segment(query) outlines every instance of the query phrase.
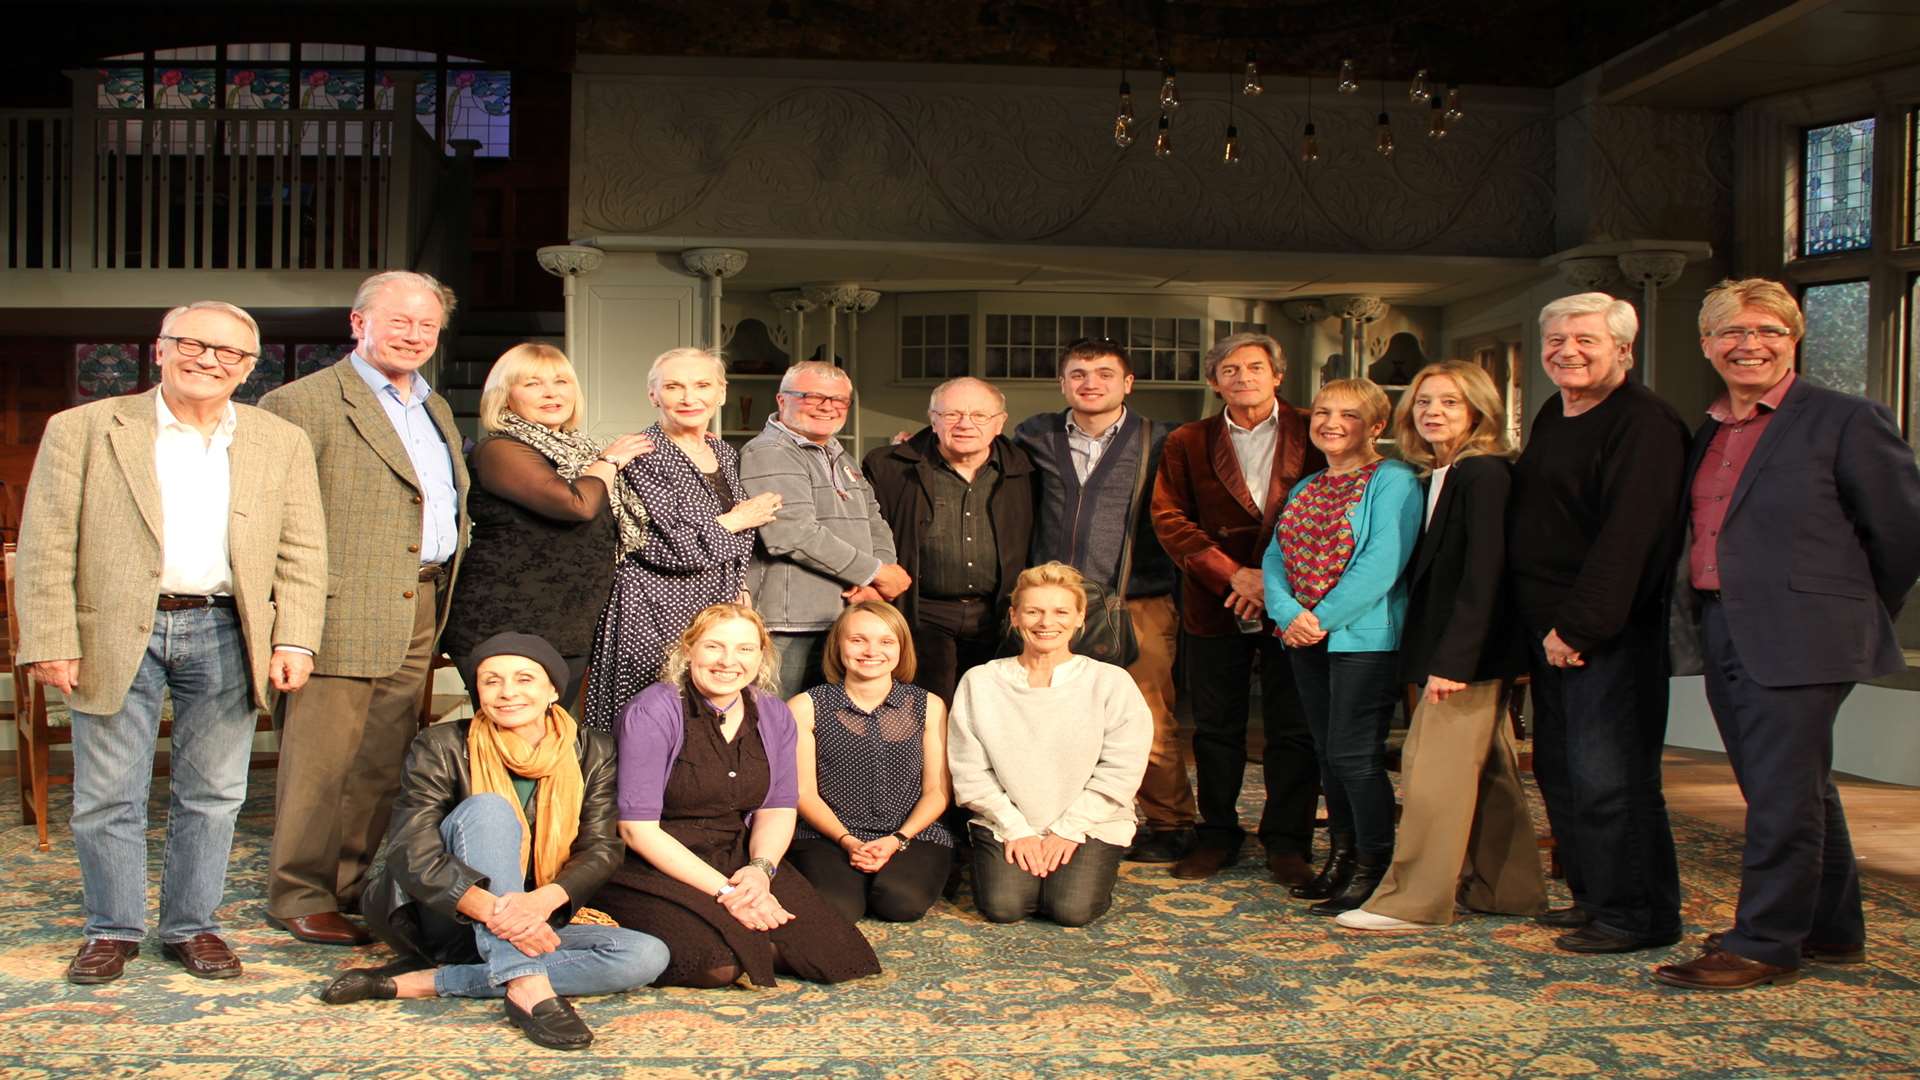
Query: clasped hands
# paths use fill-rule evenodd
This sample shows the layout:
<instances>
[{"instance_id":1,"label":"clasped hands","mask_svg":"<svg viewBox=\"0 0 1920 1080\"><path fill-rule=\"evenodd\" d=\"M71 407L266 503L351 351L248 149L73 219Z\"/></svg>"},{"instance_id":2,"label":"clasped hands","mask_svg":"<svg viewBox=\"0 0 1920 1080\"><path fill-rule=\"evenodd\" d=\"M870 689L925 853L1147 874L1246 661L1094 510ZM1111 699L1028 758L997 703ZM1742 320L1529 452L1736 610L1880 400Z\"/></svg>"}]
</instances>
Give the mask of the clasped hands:
<instances>
[{"instance_id":1,"label":"clasped hands","mask_svg":"<svg viewBox=\"0 0 1920 1080\"><path fill-rule=\"evenodd\" d=\"M726 882L732 889L717 897L717 901L742 925L751 931L770 931L793 920L795 916L784 908L772 894L770 878L761 868L749 865L739 868Z\"/></svg>"},{"instance_id":2,"label":"clasped hands","mask_svg":"<svg viewBox=\"0 0 1920 1080\"><path fill-rule=\"evenodd\" d=\"M515 892L497 895L493 899L490 913L483 921L489 932L513 945L530 958L553 952L561 944L558 934L547 922L554 910L566 901L565 892L550 884L532 892Z\"/></svg>"},{"instance_id":3,"label":"clasped hands","mask_svg":"<svg viewBox=\"0 0 1920 1080\"><path fill-rule=\"evenodd\" d=\"M849 833L842 837L839 845L847 855L850 865L864 873L878 873L902 847L899 841L891 835L881 837L871 841L861 842L858 837Z\"/></svg>"},{"instance_id":4,"label":"clasped hands","mask_svg":"<svg viewBox=\"0 0 1920 1080\"><path fill-rule=\"evenodd\" d=\"M851 604L877 600L892 601L905 592L912 582L912 578L903 567L896 563L881 565L868 584L853 586L842 591L842 595L846 603Z\"/></svg>"},{"instance_id":5,"label":"clasped hands","mask_svg":"<svg viewBox=\"0 0 1920 1080\"><path fill-rule=\"evenodd\" d=\"M1071 861L1080 844L1051 833L1030 836L1007 842L1003 845L1006 861L1037 877L1044 878Z\"/></svg>"}]
</instances>

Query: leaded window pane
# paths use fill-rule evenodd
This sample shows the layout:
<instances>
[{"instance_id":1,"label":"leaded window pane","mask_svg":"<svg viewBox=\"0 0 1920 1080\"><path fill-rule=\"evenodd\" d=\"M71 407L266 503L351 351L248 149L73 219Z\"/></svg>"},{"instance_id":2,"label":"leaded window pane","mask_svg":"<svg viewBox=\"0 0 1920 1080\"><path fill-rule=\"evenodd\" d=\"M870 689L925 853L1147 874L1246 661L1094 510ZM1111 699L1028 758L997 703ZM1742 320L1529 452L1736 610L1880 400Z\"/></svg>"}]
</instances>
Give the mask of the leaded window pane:
<instances>
[{"instance_id":1,"label":"leaded window pane","mask_svg":"<svg viewBox=\"0 0 1920 1080\"><path fill-rule=\"evenodd\" d=\"M1869 249L1871 245L1871 163L1875 120L1865 119L1806 130L1801 214L1802 254L1808 256Z\"/></svg>"},{"instance_id":2,"label":"leaded window pane","mask_svg":"<svg viewBox=\"0 0 1920 1080\"><path fill-rule=\"evenodd\" d=\"M1843 392L1865 396L1868 390L1868 323L1869 285L1865 280L1807 287L1802 302L1806 323L1806 334L1801 344L1800 373L1819 385Z\"/></svg>"}]
</instances>

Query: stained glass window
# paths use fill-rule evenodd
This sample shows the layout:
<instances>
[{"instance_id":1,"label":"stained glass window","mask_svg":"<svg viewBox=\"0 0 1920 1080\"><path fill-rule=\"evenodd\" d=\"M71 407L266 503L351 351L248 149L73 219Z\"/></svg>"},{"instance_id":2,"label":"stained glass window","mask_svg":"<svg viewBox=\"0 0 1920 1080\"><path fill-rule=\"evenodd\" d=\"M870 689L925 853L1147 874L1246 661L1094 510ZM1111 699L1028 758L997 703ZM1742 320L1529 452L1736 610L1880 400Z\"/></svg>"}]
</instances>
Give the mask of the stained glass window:
<instances>
[{"instance_id":1,"label":"stained glass window","mask_svg":"<svg viewBox=\"0 0 1920 1080\"><path fill-rule=\"evenodd\" d=\"M290 71L286 68L264 68L241 67L229 69L226 87L226 107L238 109L284 109L288 107L290 84Z\"/></svg>"},{"instance_id":2,"label":"stained glass window","mask_svg":"<svg viewBox=\"0 0 1920 1080\"><path fill-rule=\"evenodd\" d=\"M117 108L140 109L145 107L145 70L141 67L109 67L100 69L101 79L96 97L98 105L103 108Z\"/></svg>"},{"instance_id":3,"label":"stained glass window","mask_svg":"<svg viewBox=\"0 0 1920 1080\"><path fill-rule=\"evenodd\" d=\"M1809 286L1801 299L1807 327L1800 353L1800 374L1821 386L1848 393L1865 396L1868 389L1869 284L1865 281Z\"/></svg>"},{"instance_id":4,"label":"stained glass window","mask_svg":"<svg viewBox=\"0 0 1920 1080\"><path fill-rule=\"evenodd\" d=\"M213 91L215 83L215 72L213 68L200 68L162 67L157 69L153 86L153 107L158 108L185 109L202 109L215 107Z\"/></svg>"},{"instance_id":5,"label":"stained glass window","mask_svg":"<svg viewBox=\"0 0 1920 1080\"><path fill-rule=\"evenodd\" d=\"M475 155L482 157L506 157L510 148L511 75L499 70L459 69L449 71L449 84L446 96L446 137L449 142L455 139L473 139L481 144Z\"/></svg>"},{"instance_id":6,"label":"stained glass window","mask_svg":"<svg viewBox=\"0 0 1920 1080\"><path fill-rule=\"evenodd\" d=\"M1802 254L1809 256L1871 248L1871 162L1873 145L1874 122L1873 118L1806 130L1801 208Z\"/></svg>"},{"instance_id":7,"label":"stained glass window","mask_svg":"<svg viewBox=\"0 0 1920 1080\"><path fill-rule=\"evenodd\" d=\"M303 344L295 346L295 378L302 377L330 366L350 353L354 347L350 344Z\"/></svg>"},{"instance_id":8,"label":"stained glass window","mask_svg":"<svg viewBox=\"0 0 1920 1080\"><path fill-rule=\"evenodd\" d=\"M230 62L287 62L291 56L290 44L284 42L225 46L225 57Z\"/></svg>"},{"instance_id":9,"label":"stained glass window","mask_svg":"<svg viewBox=\"0 0 1920 1080\"><path fill-rule=\"evenodd\" d=\"M87 401L132 393L139 389L141 345L137 344L113 343L89 343L75 345L75 384L78 401Z\"/></svg>"},{"instance_id":10,"label":"stained glass window","mask_svg":"<svg viewBox=\"0 0 1920 1080\"><path fill-rule=\"evenodd\" d=\"M438 73L429 69L409 72L416 78L414 97L414 111L425 131L431 136L437 132L438 97ZM382 69L376 71L374 109L385 110L393 109L394 69Z\"/></svg>"},{"instance_id":11,"label":"stained glass window","mask_svg":"<svg viewBox=\"0 0 1920 1080\"><path fill-rule=\"evenodd\" d=\"M262 395L287 382L286 355L286 345L270 344L262 347L262 354L248 378L235 390L234 400L248 404L256 404Z\"/></svg>"},{"instance_id":12,"label":"stained glass window","mask_svg":"<svg viewBox=\"0 0 1920 1080\"><path fill-rule=\"evenodd\" d=\"M356 69L304 68L301 73L297 107L301 109L328 110L357 110L363 107L365 100L365 73Z\"/></svg>"}]
</instances>

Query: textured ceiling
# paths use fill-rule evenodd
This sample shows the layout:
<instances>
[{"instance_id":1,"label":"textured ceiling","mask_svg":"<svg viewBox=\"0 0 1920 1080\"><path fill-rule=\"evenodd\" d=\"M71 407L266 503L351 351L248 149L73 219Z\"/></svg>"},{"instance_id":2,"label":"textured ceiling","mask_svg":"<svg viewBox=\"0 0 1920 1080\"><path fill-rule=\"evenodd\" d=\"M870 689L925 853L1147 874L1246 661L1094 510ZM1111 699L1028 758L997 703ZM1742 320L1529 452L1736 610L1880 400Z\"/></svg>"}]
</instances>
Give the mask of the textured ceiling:
<instances>
[{"instance_id":1,"label":"textured ceiling","mask_svg":"<svg viewBox=\"0 0 1920 1080\"><path fill-rule=\"evenodd\" d=\"M1403 79L1419 65L1441 81L1531 87L1554 87L1715 5L1713 0L1578 0L1556 3L1539 0L880 0L710 0L645 3L634 0L580 0L576 44L582 53L1004 64L1080 68L1142 67L1167 51L1182 71L1223 73L1240 69L1250 49L1273 76L1332 75L1343 56L1356 59L1361 77Z\"/></svg>"}]
</instances>

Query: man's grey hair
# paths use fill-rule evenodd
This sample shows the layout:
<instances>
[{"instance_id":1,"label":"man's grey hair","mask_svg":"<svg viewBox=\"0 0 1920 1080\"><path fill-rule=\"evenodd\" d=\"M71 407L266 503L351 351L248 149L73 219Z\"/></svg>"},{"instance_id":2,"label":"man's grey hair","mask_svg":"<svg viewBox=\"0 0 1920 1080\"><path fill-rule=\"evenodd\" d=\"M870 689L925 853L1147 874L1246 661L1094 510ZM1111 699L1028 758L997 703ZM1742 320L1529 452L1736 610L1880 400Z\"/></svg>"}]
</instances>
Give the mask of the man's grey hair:
<instances>
[{"instance_id":1,"label":"man's grey hair","mask_svg":"<svg viewBox=\"0 0 1920 1080\"><path fill-rule=\"evenodd\" d=\"M789 367L783 375L778 388L778 392L790 392L793 386L802 376L811 374L847 383L851 390L852 381L848 373L842 368L828 362L808 360L797 363Z\"/></svg>"},{"instance_id":2,"label":"man's grey hair","mask_svg":"<svg viewBox=\"0 0 1920 1080\"><path fill-rule=\"evenodd\" d=\"M998 409L1003 412L1006 410L1006 396L1000 389L987 381L973 376L961 376L942 382L933 389L929 401L929 413L939 412L939 401L951 389L968 384L980 386L991 393L996 400Z\"/></svg>"},{"instance_id":3,"label":"man's grey hair","mask_svg":"<svg viewBox=\"0 0 1920 1080\"><path fill-rule=\"evenodd\" d=\"M1630 350L1636 338L1639 325L1637 313L1631 304L1603 292L1588 292L1568 296L1550 302L1541 309L1539 316L1539 327L1543 335L1551 322L1572 317L1597 314L1602 315L1609 334L1616 343Z\"/></svg>"},{"instance_id":4,"label":"man's grey hair","mask_svg":"<svg viewBox=\"0 0 1920 1080\"><path fill-rule=\"evenodd\" d=\"M727 382L725 362L718 353L710 350L693 347L679 347L665 352L656 357L649 369L647 377L647 385L650 393L658 390L661 371L667 364L681 360L692 359L701 359L710 362L719 380L723 385Z\"/></svg>"},{"instance_id":5,"label":"man's grey hair","mask_svg":"<svg viewBox=\"0 0 1920 1080\"><path fill-rule=\"evenodd\" d=\"M246 326L253 336L252 353L260 353L262 345L261 335L256 319L245 310L228 302L216 300L200 300L173 308L163 317L159 332L163 336L168 336L177 319L188 312L198 310L212 310L226 314L238 320ZM212 344L229 344L222 341Z\"/></svg>"},{"instance_id":6,"label":"man's grey hair","mask_svg":"<svg viewBox=\"0 0 1920 1080\"><path fill-rule=\"evenodd\" d=\"M351 310L355 312L365 312L380 292L391 286L404 284L417 286L433 293L439 298L443 311L443 321L450 321L457 303L456 296L451 288L431 275L412 271L390 270L374 274L363 280L356 291Z\"/></svg>"},{"instance_id":7,"label":"man's grey hair","mask_svg":"<svg viewBox=\"0 0 1920 1080\"><path fill-rule=\"evenodd\" d=\"M1225 358L1241 348L1252 346L1260 347L1266 354L1277 378L1284 377L1287 363L1283 347L1278 341L1269 335L1251 332L1243 332L1220 339L1206 353L1203 362L1204 379L1209 383L1214 382L1218 366Z\"/></svg>"}]
</instances>

